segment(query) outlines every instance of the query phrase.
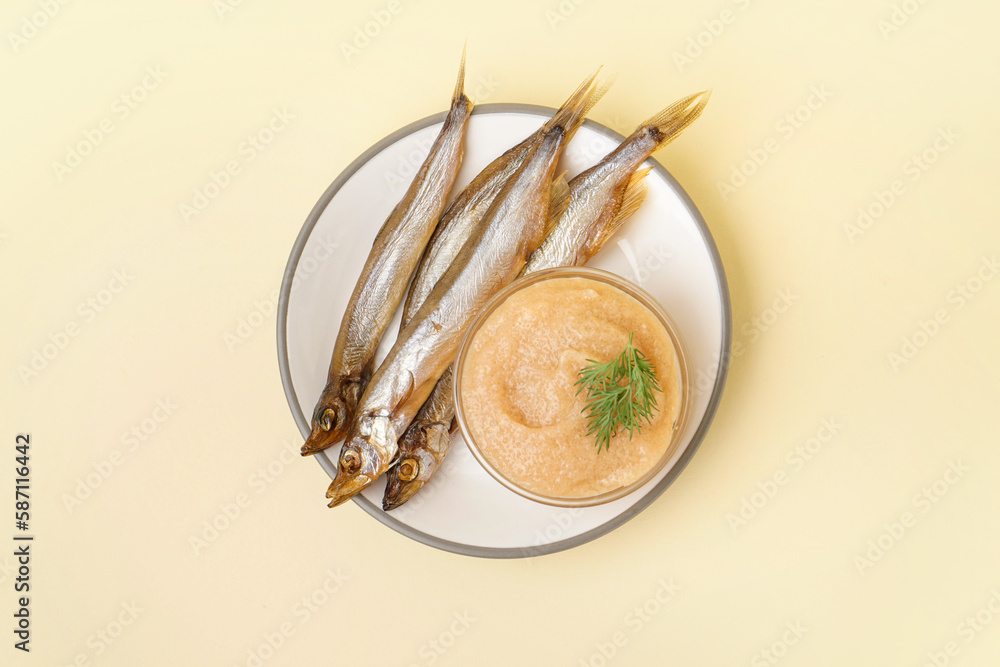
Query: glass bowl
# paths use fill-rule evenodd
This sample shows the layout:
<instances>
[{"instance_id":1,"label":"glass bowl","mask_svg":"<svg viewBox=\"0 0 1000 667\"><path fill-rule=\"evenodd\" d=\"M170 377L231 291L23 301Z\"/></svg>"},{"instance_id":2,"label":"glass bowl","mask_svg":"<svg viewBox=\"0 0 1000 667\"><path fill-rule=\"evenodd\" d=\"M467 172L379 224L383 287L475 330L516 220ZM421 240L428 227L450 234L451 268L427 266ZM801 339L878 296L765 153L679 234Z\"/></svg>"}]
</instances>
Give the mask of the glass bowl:
<instances>
[{"instance_id":1,"label":"glass bowl","mask_svg":"<svg viewBox=\"0 0 1000 667\"><path fill-rule=\"evenodd\" d=\"M576 267L568 267L540 271L519 279L494 296L470 324L461 341L454 368L454 397L457 420L465 440L475 458L490 475L508 489L533 501L561 507L586 507L614 501L638 489L662 472L674 454L689 414L692 395L687 357L681 336L669 316L653 298L638 286L614 274L595 269ZM524 412L516 413L525 419L514 428L529 429L533 443L530 456L538 457L535 462L554 464L561 480L566 474L572 481L577 474L581 481L589 465L591 470L610 461L601 474L624 477L629 480L611 488L607 483L589 493L548 493L535 485L515 482L513 468L493 459L484 449L499 448L497 457L516 460L518 455L513 448L524 447L523 443L505 442L509 437L495 436L488 442L484 442L484 424L500 421L515 421L509 398L501 409L495 402L486 404L495 416L479 417L474 409L479 398L469 399L477 380L469 378L474 372L472 359L478 355L483 342L500 330L500 320L491 321L499 308L513 297L530 288L536 288L532 294L540 294L542 290L535 287L547 282L567 279L582 282L547 286L556 290L586 288L590 291L601 289L596 283L625 296L628 304L635 302L652 316L640 315L641 319L663 328L676 361L676 373L670 373L671 386L663 386L664 393L656 395L658 406L677 410L672 426L666 423L650 429L658 431L652 442L656 448L663 447L661 456L652 456L637 450L637 461L627 458L633 441L624 441L620 434L612 442L612 449L598 454L596 459L579 445L566 444L583 442L577 430L563 438L549 437L545 429L535 432ZM574 307L571 302L552 295L545 309L557 328L576 326L567 323ZM594 317L594 323L579 319L581 329L590 329L601 334L612 330L613 320L609 319L603 330ZM564 364L577 368L582 367L582 353L568 350L556 364L563 364L562 358L573 353L577 358ZM533 324L535 315L515 310L520 296L504 316L517 318L519 312ZM521 401L548 400L545 393L529 394L520 396ZM512 381L509 375L496 378L492 386L507 388ZM582 418L577 412L566 412L578 425ZM566 417L553 417L556 421L537 425L548 427ZM602 308L610 300L601 298L597 308ZM565 396L565 383L555 390ZM627 448L619 453L612 452L615 446ZM676 400L670 402L668 392L675 392ZM567 310L565 318L560 319L564 303ZM641 462L642 457L651 458L648 463ZM484 338L477 347L477 340L481 334ZM582 306L577 304L577 317ZM583 462L574 469L577 461ZM535 369L525 369L531 374ZM517 345L533 345L529 342Z\"/></svg>"}]
</instances>

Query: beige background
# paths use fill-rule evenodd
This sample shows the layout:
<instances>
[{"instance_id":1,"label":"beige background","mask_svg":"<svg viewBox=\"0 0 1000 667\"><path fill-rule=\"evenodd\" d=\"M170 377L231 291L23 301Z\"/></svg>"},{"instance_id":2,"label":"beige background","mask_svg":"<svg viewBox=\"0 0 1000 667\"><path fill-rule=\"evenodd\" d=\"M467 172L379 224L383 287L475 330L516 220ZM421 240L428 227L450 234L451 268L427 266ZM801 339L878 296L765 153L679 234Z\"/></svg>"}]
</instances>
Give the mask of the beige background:
<instances>
[{"instance_id":1,"label":"beige background","mask_svg":"<svg viewBox=\"0 0 1000 667\"><path fill-rule=\"evenodd\" d=\"M0 279L3 313L0 455L0 541L12 545L14 438L25 431L32 437L32 653L22 654L5 629L0 662L44 665L515 665L853 665L994 664L1000 652L1000 456L997 452L1000 279L991 280L1000 243L996 208L999 9L987 2L556 2L219 2L123 3L14 0L0 11L3 133ZM282 392L276 359L274 297L295 236L322 191L359 153L400 126L444 109L459 51L469 39L469 88L481 101L557 105L568 89L600 63L619 80L591 116L622 132L679 96L709 87L715 92L702 119L658 157L696 201L719 246L732 294L736 355L716 421L690 466L657 502L623 528L569 552L529 560L487 561L436 551L388 530L354 505L328 511L322 496L328 479L316 464L292 456L300 441ZM10 627L15 602L12 546L0 547L0 613ZM182 211L230 160L240 169L197 216ZM240 145L270 123L277 112L291 115L260 153ZM374 16L386 22L357 54L343 50ZM57 167L87 135L101 138L70 172ZM826 441L807 462L793 452L821 435ZM856 229L859 206L878 214ZM770 311L783 293L792 305Z\"/></svg>"}]
</instances>

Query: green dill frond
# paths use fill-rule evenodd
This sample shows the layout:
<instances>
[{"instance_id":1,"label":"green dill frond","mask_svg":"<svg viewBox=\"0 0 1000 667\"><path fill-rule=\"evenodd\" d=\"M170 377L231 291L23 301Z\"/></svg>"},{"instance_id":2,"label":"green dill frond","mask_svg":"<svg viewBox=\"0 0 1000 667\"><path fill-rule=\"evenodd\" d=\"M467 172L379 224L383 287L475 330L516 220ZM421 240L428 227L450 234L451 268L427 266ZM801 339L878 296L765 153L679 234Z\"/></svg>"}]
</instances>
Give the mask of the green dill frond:
<instances>
[{"instance_id":1,"label":"green dill frond","mask_svg":"<svg viewBox=\"0 0 1000 667\"><path fill-rule=\"evenodd\" d=\"M628 430L630 439L640 431L642 424L650 422L655 411L659 409L656 402L655 393L662 391L657 379L654 364L633 345L633 334L630 332L627 346L616 358L604 364L588 358L588 365L579 371L576 383L578 393L586 390L586 400L584 411L588 420L588 435L594 435L599 453L602 449L609 450L611 440L621 430Z\"/></svg>"}]
</instances>

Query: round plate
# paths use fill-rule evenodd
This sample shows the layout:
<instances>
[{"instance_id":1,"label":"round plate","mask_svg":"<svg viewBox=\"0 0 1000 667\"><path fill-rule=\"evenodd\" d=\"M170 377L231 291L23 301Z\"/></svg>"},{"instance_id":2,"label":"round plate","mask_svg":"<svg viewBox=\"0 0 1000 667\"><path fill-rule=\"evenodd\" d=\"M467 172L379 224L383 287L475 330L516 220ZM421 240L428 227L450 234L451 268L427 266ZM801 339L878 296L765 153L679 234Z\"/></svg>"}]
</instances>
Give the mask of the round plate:
<instances>
[{"instance_id":1,"label":"round plate","mask_svg":"<svg viewBox=\"0 0 1000 667\"><path fill-rule=\"evenodd\" d=\"M456 434L452 449L433 479L407 503L388 514L380 508L385 483L380 479L354 500L373 517L408 537L438 548L467 555L504 558L532 556L564 550L590 541L625 523L655 500L686 466L707 431L721 397L729 362L731 315L725 274L712 237L695 206L670 174L652 158L653 171L645 179L649 192L642 207L588 265L615 273L641 285L665 308L676 324L688 349L694 395L689 419L674 457L659 475L630 495L605 505L583 508L559 508L532 502L506 489L477 464L460 434ZM294 418L304 439L310 430L309 419L323 387L343 313L379 228L404 192L440 130L445 113L407 125L370 148L336 178L310 213L291 251L280 290L277 329L279 363L284 390ZM475 108L467 130L464 159L453 194L466 184L493 159L529 135L554 113L553 109L531 105L489 104ZM561 162L569 178L594 164L622 141L622 135L588 119L565 150ZM378 349L377 362L389 351L399 327L398 311ZM333 479L339 446L314 456ZM324 502L322 489L317 487L317 502Z\"/></svg>"}]
</instances>

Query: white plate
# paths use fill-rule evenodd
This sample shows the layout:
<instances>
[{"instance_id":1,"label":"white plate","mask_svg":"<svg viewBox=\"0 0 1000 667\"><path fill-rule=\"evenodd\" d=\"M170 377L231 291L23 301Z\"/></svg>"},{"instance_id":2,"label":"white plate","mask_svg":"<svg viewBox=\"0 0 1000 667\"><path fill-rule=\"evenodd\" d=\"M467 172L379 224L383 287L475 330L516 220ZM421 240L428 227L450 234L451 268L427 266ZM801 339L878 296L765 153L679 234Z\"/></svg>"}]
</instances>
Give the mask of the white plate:
<instances>
[{"instance_id":1,"label":"white plate","mask_svg":"<svg viewBox=\"0 0 1000 667\"><path fill-rule=\"evenodd\" d=\"M662 166L651 158L647 201L588 266L609 270L639 284L663 305L678 327L688 350L695 393L690 418L674 458L660 475L635 492L612 503L590 508L565 509L534 503L504 488L486 473L473 458L460 434L436 477L406 504L388 514L380 509L385 482L378 481L354 500L374 517L406 536L445 550L483 557L524 557L563 550L599 537L630 519L656 499L685 467L708 429L721 396L729 361L731 316L727 286L719 255L706 225L688 196ZM309 419L326 380L327 371L343 313L378 229L401 197L441 127L444 113L406 126L381 141L355 160L329 187L309 215L292 249L281 286L278 316L278 351L282 380L291 411L304 438L310 431ZM555 110L531 105L489 104L476 108L467 131L464 160L454 192L465 185L494 158L536 130ZM562 162L570 177L591 166L621 141L620 135L588 119L564 152ZM333 477L339 446L316 455L317 462ZM398 311L378 351L378 361L389 350L398 329ZM324 502L322 487L317 489L317 502Z\"/></svg>"}]
</instances>

